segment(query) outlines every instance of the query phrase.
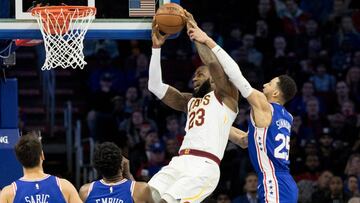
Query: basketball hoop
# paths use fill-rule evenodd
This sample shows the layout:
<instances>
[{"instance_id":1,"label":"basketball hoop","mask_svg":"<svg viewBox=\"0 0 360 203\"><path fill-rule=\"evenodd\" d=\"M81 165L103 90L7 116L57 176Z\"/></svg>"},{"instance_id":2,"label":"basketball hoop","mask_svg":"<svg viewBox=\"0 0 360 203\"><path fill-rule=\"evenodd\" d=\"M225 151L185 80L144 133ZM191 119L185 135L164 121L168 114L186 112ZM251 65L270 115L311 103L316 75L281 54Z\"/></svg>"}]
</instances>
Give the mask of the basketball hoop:
<instances>
[{"instance_id":1,"label":"basketball hoop","mask_svg":"<svg viewBox=\"0 0 360 203\"><path fill-rule=\"evenodd\" d=\"M36 7L31 10L32 15L37 19L44 41L46 53L46 60L41 70L49 70L52 68L60 67L64 68L72 67L74 70L77 66L82 70L87 63L84 61L83 46L83 40L91 22L95 19L96 9L95 7L79 6L46 6L42 7Z\"/></svg>"}]
</instances>

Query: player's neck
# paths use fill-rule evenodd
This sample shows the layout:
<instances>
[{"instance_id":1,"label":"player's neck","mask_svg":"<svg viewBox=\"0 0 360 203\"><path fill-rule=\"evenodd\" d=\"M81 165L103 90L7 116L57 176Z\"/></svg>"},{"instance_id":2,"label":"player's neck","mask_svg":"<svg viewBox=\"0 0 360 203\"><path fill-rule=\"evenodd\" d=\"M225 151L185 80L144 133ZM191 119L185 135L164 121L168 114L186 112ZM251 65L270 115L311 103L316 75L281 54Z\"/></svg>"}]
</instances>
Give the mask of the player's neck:
<instances>
[{"instance_id":1,"label":"player's neck","mask_svg":"<svg viewBox=\"0 0 360 203\"><path fill-rule=\"evenodd\" d=\"M283 102L282 102L275 98L269 98L268 101L270 103L276 103L280 105L284 105Z\"/></svg>"},{"instance_id":2,"label":"player's neck","mask_svg":"<svg viewBox=\"0 0 360 203\"><path fill-rule=\"evenodd\" d=\"M107 178L103 177L103 181L106 183L115 183L120 181L124 179L122 175L120 174L118 175L117 175L113 177Z\"/></svg>"},{"instance_id":3,"label":"player's neck","mask_svg":"<svg viewBox=\"0 0 360 203\"><path fill-rule=\"evenodd\" d=\"M23 170L24 174L23 179L29 180L36 179L41 179L46 177L48 175L44 173L42 166L36 166L38 167L30 168L23 168Z\"/></svg>"}]
</instances>

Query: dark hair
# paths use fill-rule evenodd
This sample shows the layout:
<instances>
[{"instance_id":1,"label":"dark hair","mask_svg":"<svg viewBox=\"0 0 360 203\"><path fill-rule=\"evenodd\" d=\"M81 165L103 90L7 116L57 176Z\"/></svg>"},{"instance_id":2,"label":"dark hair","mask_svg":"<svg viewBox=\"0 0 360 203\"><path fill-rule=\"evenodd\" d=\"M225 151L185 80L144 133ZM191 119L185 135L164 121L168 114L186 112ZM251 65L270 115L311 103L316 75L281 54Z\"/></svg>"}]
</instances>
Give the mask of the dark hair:
<instances>
[{"instance_id":1,"label":"dark hair","mask_svg":"<svg viewBox=\"0 0 360 203\"><path fill-rule=\"evenodd\" d=\"M294 80L290 77L286 75L281 75L277 78L279 78L278 86L281 92L285 103L292 99L296 94L297 92L297 86Z\"/></svg>"},{"instance_id":2,"label":"dark hair","mask_svg":"<svg viewBox=\"0 0 360 203\"><path fill-rule=\"evenodd\" d=\"M15 146L15 150L16 156L18 160L22 165L25 168L33 168L39 165L42 152L42 145L40 139L40 138L35 132L31 132L20 137L18 141Z\"/></svg>"},{"instance_id":3,"label":"dark hair","mask_svg":"<svg viewBox=\"0 0 360 203\"><path fill-rule=\"evenodd\" d=\"M95 169L104 177L107 178L111 178L117 175L119 171L121 168L122 158L122 154L121 150L118 146L111 142L105 142L103 143L98 145L95 150L93 160Z\"/></svg>"}]
</instances>

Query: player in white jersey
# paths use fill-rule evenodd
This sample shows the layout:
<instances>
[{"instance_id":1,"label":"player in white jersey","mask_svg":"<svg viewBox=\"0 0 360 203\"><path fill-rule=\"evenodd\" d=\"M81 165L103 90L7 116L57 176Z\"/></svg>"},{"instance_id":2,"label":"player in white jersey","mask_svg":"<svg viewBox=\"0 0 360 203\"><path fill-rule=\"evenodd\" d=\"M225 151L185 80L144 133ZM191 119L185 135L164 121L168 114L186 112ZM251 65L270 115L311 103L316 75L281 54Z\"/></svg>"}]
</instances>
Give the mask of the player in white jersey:
<instances>
[{"instance_id":1,"label":"player in white jersey","mask_svg":"<svg viewBox=\"0 0 360 203\"><path fill-rule=\"evenodd\" d=\"M228 140L230 129L237 113L238 92L235 88L229 81L215 56L209 48L195 41L196 46L200 56L205 66L198 67L192 80L194 88L193 94L180 92L176 89L162 82L161 76L160 55L160 49L168 36L160 34L155 21L153 21L153 25L152 40L153 44L149 72L149 90L153 93L166 104L176 110L187 112L186 134L178 156L173 158L168 166L163 167L149 182L155 202L200 202L212 193L216 187L219 180L220 173L219 166L221 160ZM196 24L190 13L186 12L186 17L188 21L188 28Z\"/></svg>"}]
</instances>

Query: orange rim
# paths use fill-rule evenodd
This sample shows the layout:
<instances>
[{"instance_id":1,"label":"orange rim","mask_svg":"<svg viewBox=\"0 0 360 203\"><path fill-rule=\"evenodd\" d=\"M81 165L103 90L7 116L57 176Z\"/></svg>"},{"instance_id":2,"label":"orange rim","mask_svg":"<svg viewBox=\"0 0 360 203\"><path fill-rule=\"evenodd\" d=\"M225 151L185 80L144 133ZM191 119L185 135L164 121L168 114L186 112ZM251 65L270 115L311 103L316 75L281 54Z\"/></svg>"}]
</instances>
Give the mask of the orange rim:
<instances>
[{"instance_id":1,"label":"orange rim","mask_svg":"<svg viewBox=\"0 0 360 203\"><path fill-rule=\"evenodd\" d=\"M55 15L62 13L67 14L74 14L74 16L75 18L80 17L85 17L96 14L96 9L95 7L83 6L46 6L42 7L34 7L31 11L32 15L34 16L38 16L42 11L46 11L46 13L51 13ZM88 12L91 10L93 12Z\"/></svg>"}]
</instances>

